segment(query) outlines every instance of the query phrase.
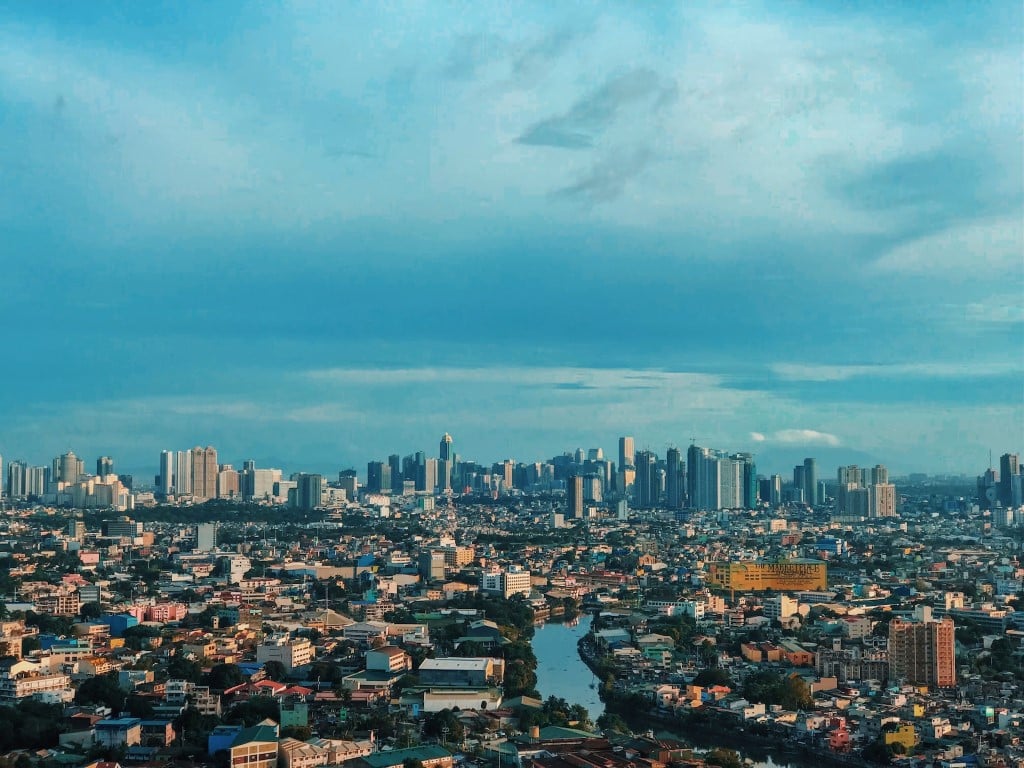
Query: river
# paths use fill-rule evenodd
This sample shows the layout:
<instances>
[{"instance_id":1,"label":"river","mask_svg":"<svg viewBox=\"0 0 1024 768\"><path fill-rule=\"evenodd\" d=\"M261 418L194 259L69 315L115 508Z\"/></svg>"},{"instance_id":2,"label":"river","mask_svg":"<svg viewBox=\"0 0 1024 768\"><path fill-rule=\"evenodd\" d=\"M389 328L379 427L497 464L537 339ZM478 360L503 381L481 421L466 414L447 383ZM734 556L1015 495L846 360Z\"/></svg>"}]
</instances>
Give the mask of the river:
<instances>
[{"instance_id":1,"label":"river","mask_svg":"<svg viewBox=\"0 0 1024 768\"><path fill-rule=\"evenodd\" d=\"M577 622L549 622L536 626L532 644L537 661L537 688L543 698L553 696L564 699L570 704L581 704L586 708L591 720L595 721L605 710L598 693L596 678L578 655L577 643L590 629L592 615L582 614ZM797 768L793 763L775 761L766 751L750 750L755 768ZM673 736L694 743L694 739L667 733L659 729L660 734ZM698 745L707 748L715 745L697 739ZM748 756L745 750L740 752L741 756Z\"/></svg>"}]
</instances>

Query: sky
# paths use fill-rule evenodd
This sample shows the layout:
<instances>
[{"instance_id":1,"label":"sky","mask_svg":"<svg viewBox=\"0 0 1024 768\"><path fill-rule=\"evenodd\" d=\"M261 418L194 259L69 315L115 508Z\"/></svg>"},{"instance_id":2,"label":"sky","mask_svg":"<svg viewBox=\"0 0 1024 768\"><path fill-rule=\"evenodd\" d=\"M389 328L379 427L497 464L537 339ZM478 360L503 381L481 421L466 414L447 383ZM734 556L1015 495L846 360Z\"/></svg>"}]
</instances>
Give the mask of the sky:
<instances>
[{"instance_id":1,"label":"sky","mask_svg":"<svg viewBox=\"0 0 1024 768\"><path fill-rule=\"evenodd\" d=\"M435 452L445 430L463 459L534 461L580 447L602 447L613 457L619 434L658 453L691 443L756 454L761 471L784 473L805 456L818 456L823 477L841 462L885 463L895 472L980 473L993 455L1024 448L1024 53L1021 3L450 3L430 2L20 3L0 6L0 325L4 330L0 402L0 456L39 464L70 448L87 460L111 454L120 470L155 475L159 450L214 444L224 461L331 473L394 453Z\"/></svg>"}]
</instances>

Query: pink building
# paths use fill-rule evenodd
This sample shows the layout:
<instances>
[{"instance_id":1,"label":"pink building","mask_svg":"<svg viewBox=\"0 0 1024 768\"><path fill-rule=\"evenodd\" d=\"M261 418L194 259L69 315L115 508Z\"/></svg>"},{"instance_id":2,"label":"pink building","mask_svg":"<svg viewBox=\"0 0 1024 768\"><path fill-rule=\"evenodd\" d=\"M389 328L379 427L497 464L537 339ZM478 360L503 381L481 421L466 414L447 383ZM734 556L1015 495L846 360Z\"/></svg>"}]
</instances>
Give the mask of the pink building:
<instances>
[{"instance_id":1,"label":"pink building","mask_svg":"<svg viewBox=\"0 0 1024 768\"><path fill-rule=\"evenodd\" d=\"M146 621L161 622L178 621L184 618L187 614L187 609L185 605L180 603L160 603L146 607Z\"/></svg>"}]
</instances>

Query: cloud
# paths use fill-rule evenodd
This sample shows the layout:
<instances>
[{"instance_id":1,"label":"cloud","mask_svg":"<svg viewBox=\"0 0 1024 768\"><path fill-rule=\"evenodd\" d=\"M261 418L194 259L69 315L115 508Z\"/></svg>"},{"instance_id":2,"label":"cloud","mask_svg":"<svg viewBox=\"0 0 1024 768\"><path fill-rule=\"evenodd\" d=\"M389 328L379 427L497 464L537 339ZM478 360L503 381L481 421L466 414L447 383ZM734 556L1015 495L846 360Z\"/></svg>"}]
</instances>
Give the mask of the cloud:
<instances>
[{"instance_id":1,"label":"cloud","mask_svg":"<svg viewBox=\"0 0 1024 768\"><path fill-rule=\"evenodd\" d=\"M834 434L808 429L786 429L773 432L772 439L776 442L797 445L814 445L837 446L841 444L839 438Z\"/></svg>"},{"instance_id":2,"label":"cloud","mask_svg":"<svg viewBox=\"0 0 1024 768\"><path fill-rule=\"evenodd\" d=\"M996 219L959 224L938 232L899 245L886 252L873 263L872 268L875 272L889 274L934 276L939 275L960 281L966 278L987 279L1011 276L1019 282L1024 264L1024 218L1016 215Z\"/></svg>"},{"instance_id":3,"label":"cloud","mask_svg":"<svg viewBox=\"0 0 1024 768\"><path fill-rule=\"evenodd\" d=\"M834 365L793 363L775 364L771 366L772 373L780 380L795 382L838 382L858 378L977 378L994 377L1024 372L1024 361L1003 360L999 361L973 361L969 364L962 362L921 362L897 364Z\"/></svg>"},{"instance_id":4,"label":"cloud","mask_svg":"<svg viewBox=\"0 0 1024 768\"><path fill-rule=\"evenodd\" d=\"M556 194L560 196L585 199L593 203L609 202L619 197L631 181L643 172L650 163L653 156L649 149L641 147L630 151L613 154L603 159L588 169L573 183L559 190Z\"/></svg>"},{"instance_id":5,"label":"cloud","mask_svg":"<svg viewBox=\"0 0 1024 768\"><path fill-rule=\"evenodd\" d=\"M755 442L763 442L766 440L766 436L762 433L758 432L750 432L750 439Z\"/></svg>"},{"instance_id":6,"label":"cloud","mask_svg":"<svg viewBox=\"0 0 1024 768\"><path fill-rule=\"evenodd\" d=\"M652 108L659 108L672 100L674 92L673 86L650 69L638 69L611 76L598 88L576 101L568 111L558 116L539 121L526 129L516 140L522 144L572 149L591 148L624 109L648 101Z\"/></svg>"}]
</instances>

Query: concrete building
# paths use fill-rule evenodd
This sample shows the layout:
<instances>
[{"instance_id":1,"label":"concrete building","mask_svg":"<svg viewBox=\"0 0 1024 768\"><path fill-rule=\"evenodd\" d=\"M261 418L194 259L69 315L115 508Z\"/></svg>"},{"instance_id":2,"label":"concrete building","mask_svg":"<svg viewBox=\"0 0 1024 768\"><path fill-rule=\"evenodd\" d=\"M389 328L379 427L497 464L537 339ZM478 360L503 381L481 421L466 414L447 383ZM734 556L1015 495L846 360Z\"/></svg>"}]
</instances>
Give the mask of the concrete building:
<instances>
[{"instance_id":1,"label":"concrete building","mask_svg":"<svg viewBox=\"0 0 1024 768\"><path fill-rule=\"evenodd\" d=\"M297 638L293 639L286 636L278 636L269 638L257 647L257 661L261 664L271 661L277 661L284 665L285 669L290 673L296 668L310 663L314 659L315 650L311 643L306 638Z\"/></svg>"},{"instance_id":2,"label":"concrete building","mask_svg":"<svg viewBox=\"0 0 1024 768\"><path fill-rule=\"evenodd\" d=\"M889 627L889 653L890 673L892 678L913 684L949 688L956 685L955 647L955 625L952 619L933 620L929 607L919 607L913 620L909 621L898 617L891 621Z\"/></svg>"}]
</instances>

